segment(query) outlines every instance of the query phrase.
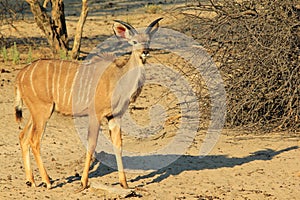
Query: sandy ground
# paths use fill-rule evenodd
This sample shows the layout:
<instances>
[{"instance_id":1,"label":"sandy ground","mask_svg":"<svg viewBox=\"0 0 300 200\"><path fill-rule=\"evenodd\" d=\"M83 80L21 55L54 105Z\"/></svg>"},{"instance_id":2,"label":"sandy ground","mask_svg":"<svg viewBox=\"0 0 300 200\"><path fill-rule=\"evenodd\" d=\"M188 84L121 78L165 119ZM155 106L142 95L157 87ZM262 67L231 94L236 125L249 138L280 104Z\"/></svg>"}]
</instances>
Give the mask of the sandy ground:
<instances>
[{"instance_id":1,"label":"sandy ground","mask_svg":"<svg viewBox=\"0 0 300 200\"><path fill-rule=\"evenodd\" d=\"M270 133L266 134L255 132L246 133L234 130L223 130L219 139L210 154L202 158L198 156L200 147L206 134L206 130L202 127L184 153L173 162L159 169L133 171L129 170L127 174L129 186L135 190L136 196L128 197L130 199L249 199L299 199L300 193L300 179L298 175L300 167L299 133ZM85 152L85 148L74 126L74 119L55 113L50 120L43 138L42 147L42 157L49 174L53 181L53 187L50 191L42 187L30 188L25 185L25 177L18 138L19 129L14 117L14 96L13 87L16 74L26 64L18 64L4 63L1 59L0 66L0 186L0 199L116 199L123 198L116 194L95 187L100 183L115 189L121 188L118 184L118 174L115 169L95 161L91 169L90 176L91 188L79 193L73 193L80 185L80 177L83 167ZM28 20L14 23L16 28L6 27L2 28L2 33L7 34L7 40L18 42L18 47L22 53L21 58L26 59L30 40L38 43L33 50L33 58L49 57L49 50L36 25L32 21ZM90 16L85 24L82 50L88 52L112 33L111 29L112 21L116 16L110 14L102 16ZM148 137L138 138L131 137L127 134L124 135L124 149L147 152L161 147L171 141L174 136L174 125L178 122L165 124L164 131ZM149 123L148 109L136 109L145 107L157 100L162 91L160 86L145 87L138 101L131 107L131 113L137 122L142 124ZM140 9L135 15L124 14L117 17L138 27L146 25L162 14L143 14ZM76 26L76 17L68 17L67 24L70 37L71 39ZM161 24L170 27L176 18L170 14ZM154 157L149 156L155 163L175 155L161 155ZM33 158L32 164L37 184L40 184L41 180ZM140 157L127 157L126 162L139 161ZM159 52L155 52L153 57L160 57ZM25 119L29 116L25 108ZM27 41L26 45L21 45L22 41ZM171 100L173 96L169 96L166 101ZM113 159L113 155L107 155Z\"/></svg>"}]
</instances>

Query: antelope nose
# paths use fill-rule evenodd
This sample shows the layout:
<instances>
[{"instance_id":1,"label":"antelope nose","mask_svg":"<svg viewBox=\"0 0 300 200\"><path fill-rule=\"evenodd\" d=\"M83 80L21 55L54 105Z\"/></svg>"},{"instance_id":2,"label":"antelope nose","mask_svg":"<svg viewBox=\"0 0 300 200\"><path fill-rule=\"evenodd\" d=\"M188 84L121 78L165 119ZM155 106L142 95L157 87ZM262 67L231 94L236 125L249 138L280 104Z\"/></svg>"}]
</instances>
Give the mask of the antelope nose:
<instances>
[{"instance_id":1,"label":"antelope nose","mask_svg":"<svg viewBox=\"0 0 300 200\"><path fill-rule=\"evenodd\" d=\"M148 57L149 55L149 50L143 50L142 56L144 57Z\"/></svg>"}]
</instances>

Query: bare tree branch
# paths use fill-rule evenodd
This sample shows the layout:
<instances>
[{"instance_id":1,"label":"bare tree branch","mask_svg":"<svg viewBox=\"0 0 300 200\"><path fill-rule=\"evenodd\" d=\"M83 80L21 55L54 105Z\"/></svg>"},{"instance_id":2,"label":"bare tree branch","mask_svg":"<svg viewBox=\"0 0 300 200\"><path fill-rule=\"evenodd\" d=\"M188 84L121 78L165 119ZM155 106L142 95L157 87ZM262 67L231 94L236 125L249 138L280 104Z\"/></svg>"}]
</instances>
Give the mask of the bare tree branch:
<instances>
[{"instance_id":1,"label":"bare tree branch","mask_svg":"<svg viewBox=\"0 0 300 200\"><path fill-rule=\"evenodd\" d=\"M74 37L74 42L71 55L72 59L77 59L79 56L81 40L82 36L83 28L88 12L88 9L87 0L82 0L82 9L81 14L79 20L77 24L75 38Z\"/></svg>"},{"instance_id":2,"label":"bare tree branch","mask_svg":"<svg viewBox=\"0 0 300 200\"><path fill-rule=\"evenodd\" d=\"M67 53L68 47L67 37L67 33L64 16L64 7L63 0L52 0L52 18L47 14L45 10L40 4L37 0L26 0L30 5L35 20L38 26L43 32L47 40L50 45L53 52L55 54L60 50L62 50Z\"/></svg>"}]
</instances>

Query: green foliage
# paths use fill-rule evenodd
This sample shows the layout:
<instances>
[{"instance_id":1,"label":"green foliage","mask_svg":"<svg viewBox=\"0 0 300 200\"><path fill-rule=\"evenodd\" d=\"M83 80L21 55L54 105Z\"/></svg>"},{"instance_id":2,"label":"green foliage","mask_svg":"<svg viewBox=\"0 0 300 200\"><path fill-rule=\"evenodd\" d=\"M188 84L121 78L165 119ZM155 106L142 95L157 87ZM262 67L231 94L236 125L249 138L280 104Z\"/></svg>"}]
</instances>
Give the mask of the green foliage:
<instances>
[{"instance_id":1,"label":"green foliage","mask_svg":"<svg viewBox=\"0 0 300 200\"><path fill-rule=\"evenodd\" d=\"M32 49L30 45L28 52L27 59L26 58L26 63L31 63L33 59L32 56Z\"/></svg>"},{"instance_id":2,"label":"green foliage","mask_svg":"<svg viewBox=\"0 0 300 200\"><path fill-rule=\"evenodd\" d=\"M64 60L68 60L68 56L66 51L65 53L65 51L61 49L59 52L60 59Z\"/></svg>"},{"instance_id":3,"label":"green foliage","mask_svg":"<svg viewBox=\"0 0 300 200\"><path fill-rule=\"evenodd\" d=\"M16 42L14 42L14 44L10 51L10 53L13 64L19 64L20 62L20 54L17 48Z\"/></svg>"},{"instance_id":4,"label":"green foliage","mask_svg":"<svg viewBox=\"0 0 300 200\"><path fill-rule=\"evenodd\" d=\"M4 46L2 49L2 53L1 51L3 59L6 64L8 60L8 55L6 47Z\"/></svg>"}]
</instances>

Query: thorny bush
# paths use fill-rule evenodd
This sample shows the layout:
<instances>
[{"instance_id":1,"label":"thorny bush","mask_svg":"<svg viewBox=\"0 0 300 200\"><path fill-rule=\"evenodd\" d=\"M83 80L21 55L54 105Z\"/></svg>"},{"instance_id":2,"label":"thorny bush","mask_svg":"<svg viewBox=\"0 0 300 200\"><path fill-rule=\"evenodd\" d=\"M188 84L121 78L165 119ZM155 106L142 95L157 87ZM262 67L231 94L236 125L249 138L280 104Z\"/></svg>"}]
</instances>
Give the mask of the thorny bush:
<instances>
[{"instance_id":1,"label":"thorny bush","mask_svg":"<svg viewBox=\"0 0 300 200\"><path fill-rule=\"evenodd\" d=\"M206 3L195 1L185 6L182 10L186 17L184 26L182 31L188 32L208 50L217 64L224 78L227 96L227 123L228 127L238 127L268 131L275 130L288 130L293 131L300 130L299 116L300 110L300 65L299 61L300 55L300 4L295 0L288 0L236 1L228 0L214 1L212 0Z\"/></svg>"}]
</instances>

